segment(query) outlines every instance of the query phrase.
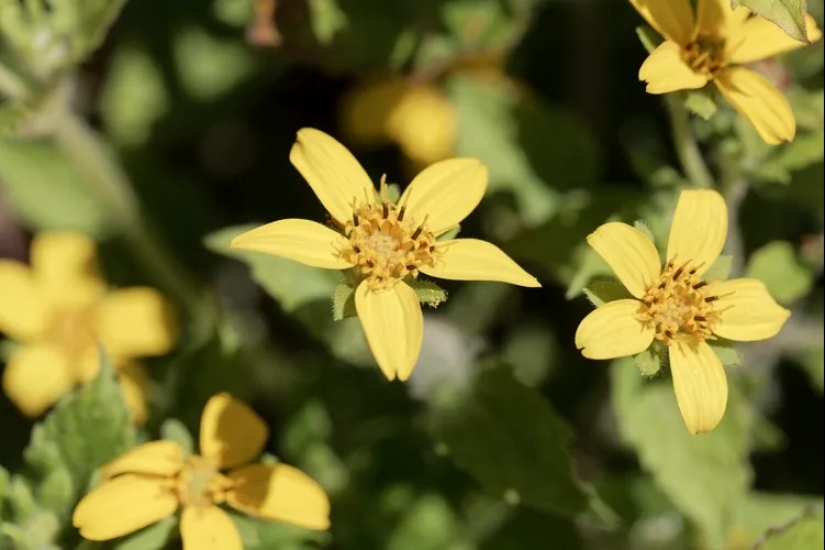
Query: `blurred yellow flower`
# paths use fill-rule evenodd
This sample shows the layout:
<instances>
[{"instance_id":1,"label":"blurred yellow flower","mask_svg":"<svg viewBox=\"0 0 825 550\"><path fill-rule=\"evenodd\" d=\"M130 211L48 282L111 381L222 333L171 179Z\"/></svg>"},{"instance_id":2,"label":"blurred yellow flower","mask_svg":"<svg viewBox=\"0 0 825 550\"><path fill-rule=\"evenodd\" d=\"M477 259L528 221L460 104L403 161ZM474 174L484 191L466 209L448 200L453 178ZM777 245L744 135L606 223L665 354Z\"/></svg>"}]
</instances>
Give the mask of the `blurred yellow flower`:
<instances>
[{"instance_id":1,"label":"blurred yellow flower","mask_svg":"<svg viewBox=\"0 0 825 550\"><path fill-rule=\"evenodd\" d=\"M796 132L796 121L787 100L770 81L756 72L741 66L799 48L806 45L790 37L776 25L758 16L751 16L750 11L743 7L732 10L730 0L698 0L696 17L689 0L630 0L636 9L665 40L647 59L640 69L639 79L647 82L647 93L660 94L681 90L702 88L712 80L721 93L740 114L750 121L765 142L775 144L793 139ZM812 17L807 15L807 33L812 42L821 39L821 33Z\"/></svg>"},{"instance_id":2,"label":"blurred yellow flower","mask_svg":"<svg viewBox=\"0 0 825 550\"><path fill-rule=\"evenodd\" d=\"M308 220L294 219L279 220L235 237L231 247L273 254L319 268L349 270L359 283L354 295L357 314L375 359L387 378L405 380L410 376L420 352L423 333L423 316L416 292L406 283L422 274L446 279L499 281L529 287L539 287L539 283L497 247L487 242L473 239L453 239L438 241L438 237L455 228L481 201L487 185L487 168L477 160L468 158L450 159L431 165L414 178L396 204L389 200L384 179L378 195L367 173L345 147L328 135L315 129L300 129L289 159L302 174L333 219L336 230Z\"/></svg>"},{"instance_id":3,"label":"blurred yellow flower","mask_svg":"<svg viewBox=\"0 0 825 550\"><path fill-rule=\"evenodd\" d=\"M346 136L354 142L366 146L376 147L394 142L418 169L454 155L457 129L457 116L452 102L434 85L415 83L395 76L359 84L344 97L341 110L342 128Z\"/></svg>"},{"instance_id":4,"label":"blurred yellow flower","mask_svg":"<svg viewBox=\"0 0 825 550\"><path fill-rule=\"evenodd\" d=\"M280 463L275 465L249 464L262 451L268 435L267 426L252 410L225 393L213 396L207 403L202 414L200 430L200 455L185 456L183 448L175 441L161 440L140 445L102 468L103 483L79 501L73 515L73 524L84 538L95 541L105 541L126 535L172 515L181 507L180 528L184 550L222 549L231 550L243 548L241 537L230 517L219 505L224 504L251 516L318 530L328 529L330 505L324 490L313 480L295 468Z\"/></svg>"},{"instance_id":5,"label":"blurred yellow flower","mask_svg":"<svg viewBox=\"0 0 825 550\"><path fill-rule=\"evenodd\" d=\"M693 434L710 431L720 422L726 408L728 389L723 364L706 341L717 337L738 341L754 341L772 338L782 327L791 314L775 302L761 281L743 278L721 282L701 278L722 252L727 235L727 207L721 195L714 190L688 190L681 193L672 222L665 264L662 268L656 246L644 233L627 224L614 222L604 224L587 238L588 242L607 263L634 298L607 302L588 315L581 323L575 336L576 347L587 357L593 359L610 359L637 354L649 348L655 339L667 344L674 387L679 407L688 429Z\"/></svg>"},{"instance_id":6,"label":"blurred yellow flower","mask_svg":"<svg viewBox=\"0 0 825 550\"><path fill-rule=\"evenodd\" d=\"M134 359L165 354L174 346L175 336L166 302L156 290L144 287L133 287L109 292L98 270L95 243L81 234L47 231L36 236L31 247L31 267L12 260L0 260L0 330L20 344L10 357L3 376L3 391L28 416L39 416L76 385L90 382L99 370L99 343L119 370L120 381L134 421L139 424L145 420L146 408L144 396L149 377Z\"/></svg>"}]
</instances>

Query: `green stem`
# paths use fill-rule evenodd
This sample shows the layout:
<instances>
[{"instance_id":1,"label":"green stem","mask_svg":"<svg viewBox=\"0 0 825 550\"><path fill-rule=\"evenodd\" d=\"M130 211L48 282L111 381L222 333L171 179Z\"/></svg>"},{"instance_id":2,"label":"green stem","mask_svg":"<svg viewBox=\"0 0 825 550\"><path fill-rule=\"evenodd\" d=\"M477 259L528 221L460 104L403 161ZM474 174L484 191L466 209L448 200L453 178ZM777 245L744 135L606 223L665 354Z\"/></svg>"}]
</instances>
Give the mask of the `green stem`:
<instances>
[{"instance_id":1,"label":"green stem","mask_svg":"<svg viewBox=\"0 0 825 550\"><path fill-rule=\"evenodd\" d=\"M686 177L694 187L703 188L714 188L714 179L705 162L694 135L690 122L690 116L683 104L681 94L667 94L664 99L670 118L674 143L678 157Z\"/></svg>"},{"instance_id":2,"label":"green stem","mask_svg":"<svg viewBox=\"0 0 825 550\"><path fill-rule=\"evenodd\" d=\"M77 165L86 176L85 181L90 188L104 200L112 219L116 220L122 234L138 257L158 282L165 286L172 292L190 309L196 308L200 301L198 286L189 276L174 256L150 228L141 214L137 198L126 175L98 135L73 112L63 111L57 115L54 136L58 148Z\"/></svg>"}]
</instances>

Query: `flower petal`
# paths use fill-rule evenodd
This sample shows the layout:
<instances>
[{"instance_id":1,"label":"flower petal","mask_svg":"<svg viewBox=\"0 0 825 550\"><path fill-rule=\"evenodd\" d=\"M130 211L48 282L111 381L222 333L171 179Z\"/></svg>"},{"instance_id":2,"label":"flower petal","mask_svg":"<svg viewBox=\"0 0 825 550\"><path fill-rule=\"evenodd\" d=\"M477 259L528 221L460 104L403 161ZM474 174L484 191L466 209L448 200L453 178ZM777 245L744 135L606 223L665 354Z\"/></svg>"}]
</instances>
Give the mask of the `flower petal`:
<instances>
[{"instance_id":1,"label":"flower petal","mask_svg":"<svg viewBox=\"0 0 825 550\"><path fill-rule=\"evenodd\" d=\"M348 246L348 240L339 233L316 222L300 219L285 219L264 225L235 237L230 247L275 255L318 268L342 270L354 266L351 262L345 260L336 252Z\"/></svg>"},{"instance_id":2,"label":"flower petal","mask_svg":"<svg viewBox=\"0 0 825 550\"><path fill-rule=\"evenodd\" d=\"M721 93L735 109L753 125L762 139L769 144L778 144L784 141L792 141L796 133L796 120L787 99L767 78L751 70L739 67L733 67L720 72L715 81Z\"/></svg>"},{"instance_id":3,"label":"flower petal","mask_svg":"<svg viewBox=\"0 0 825 550\"><path fill-rule=\"evenodd\" d=\"M609 222L601 226L594 232L587 237L587 241L594 250L601 256L632 295L638 298L642 298L650 287L658 281L661 272L661 268L658 251L653 243L644 233L629 225L618 222Z\"/></svg>"},{"instance_id":4,"label":"flower petal","mask_svg":"<svg viewBox=\"0 0 825 550\"><path fill-rule=\"evenodd\" d=\"M435 266L422 266L419 271L433 277L452 280L483 281L495 281L508 283L526 287L536 288L541 286L537 279L525 271L500 249L491 243L482 240L470 239L457 239L437 243L437 250L444 254L439 258Z\"/></svg>"},{"instance_id":5,"label":"flower petal","mask_svg":"<svg viewBox=\"0 0 825 550\"><path fill-rule=\"evenodd\" d=\"M681 192L672 220L667 251L667 259L681 265L687 262L700 276L710 268L723 250L727 236L728 224L728 210L723 197L716 190L685 190Z\"/></svg>"},{"instance_id":6,"label":"flower petal","mask_svg":"<svg viewBox=\"0 0 825 550\"><path fill-rule=\"evenodd\" d=\"M708 294L720 297L714 304L720 313L720 319L713 328L713 332L723 338L738 341L755 341L767 339L776 335L790 316L791 312L778 305L770 295L764 283L756 279L742 278L712 284L708 289Z\"/></svg>"},{"instance_id":7,"label":"flower petal","mask_svg":"<svg viewBox=\"0 0 825 550\"><path fill-rule=\"evenodd\" d=\"M729 58L732 63L741 64L747 64L791 51L808 45L791 37L775 24L761 17L755 16L744 22L739 33L735 36L729 38ZM812 43L821 39L822 35L813 16L806 15L806 23L808 38Z\"/></svg>"},{"instance_id":8,"label":"flower petal","mask_svg":"<svg viewBox=\"0 0 825 550\"><path fill-rule=\"evenodd\" d=\"M350 219L353 211L353 203L365 204L375 202L375 188L367 173L346 147L324 132L310 128L303 128L297 132L297 139L290 152L290 160L304 177L328 212L338 221L343 223Z\"/></svg>"},{"instance_id":9,"label":"flower petal","mask_svg":"<svg viewBox=\"0 0 825 550\"><path fill-rule=\"evenodd\" d=\"M345 94L341 101L340 116L341 127L347 139L368 147L376 147L389 143L388 122L391 114L403 97L408 87L403 79L391 77L377 79L373 81L363 82L350 90Z\"/></svg>"},{"instance_id":10,"label":"flower petal","mask_svg":"<svg viewBox=\"0 0 825 550\"><path fill-rule=\"evenodd\" d=\"M230 472L227 477L233 482L233 487L227 494L227 504L252 516L283 522L311 529L324 530L329 528L330 503L324 490L318 483L302 472L288 465L278 464L274 466L255 464Z\"/></svg>"},{"instance_id":11,"label":"flower petal","mask_svg":"<svg viewBox=\"0 0 825 550\"><path fill-rule=\"evenodd\" d=\"M34 338L43 333L48 321L48 305L34 276L28 267L19 262L7 260L0 260L0 331L12 338L19 341L24 341Z\"/></svg>"},{"instance_id":12,"label":"flower petal","mask_svg":"<svg viewBox=\"0 0 825 550\"><path fill-rule=\"evenodd\" d=\"M729 43L732 37L739 35L742 26L752 12L746 8L741 6L732 10L730 0L698 0L697 7L697 21L696 25L699 32L709 36L714 36L722 38L727 38Z\"/></svg>"},{"instance_id":13,"label":"flower petal","mask_svg":"<svg viewBox=\"0 0 825 550\"><path fill-rule=\"evenodd\" d=\"M83 234L66 232L45 232L37 235L32 242L31 253L32 270L48 299L62 305L73 307L82 307L90 304L99 299L106 292L106 285L101 276L98 265L96 243Z\"/></svg>"},{"instance_id":14,"label":"flower petal","mask_svg":"<svg viewBox=\"0 0 825 550\"><path fill-rule=\"evenodd\" d=\"M439 162L428 167L418 174L406 189L399 201L400 205L406 206L407 219L421 225L426 219L425 228L437 236L455 227L477 207L484 195L488 181L488 170L484 164L473 158L456 158Z\"/></svg>"},{"instance_id":15,"label":"flower petal","mask_svg":"<svg viewBox=\"0 0 825 550\"><path fill-rule=\"evenodd\" d=\"M661 94L688 89L696 89L704 87L709 80L708 76L695 71L683 61L680 45L673 42L667 41L659 45L646 59L640 68L638 78L647 83L646 92L652 94Z\"/></svg>"},{"instance_id":16,"label":"flower petal","mask_svg":"<svg viewBox=\"0 0 825 550\"><path fill-rule=\"evenodd\" d=\"M147 395L151 386L151 381L146 370L141 364L132 361L128 361L118 366L118 377L121 389L123 393L126 406L129 412L132 423L136 426L142 426L146 421L148 416L147 401Z\"/></svg>"},{"instance_id":17,"label":"flower petal","mask_svg":"<svg viewBox=\"0 0 825 550\"><path fill-rule=\"evenodd\" d=\"M694 18L693 9L688 0L630 0L637 11L654 29L667 39L684 45L689 41L694 30Z\"/></svg>"},{"instance_id":18,"label":"flower petal","mask_svg":"<svg viewBox=\"0 0 825 550\"><path fill-rule=\"evenodd\" d=\"M203 507L189 506L182 511L180 522L180 529L183 545L183 550L243 550L243 544L241 536L231 518L226 512L216 506Z\"/></svg>"},{"instance_id":19,"label":"flower petal","mask_svg":"<svg viewBox=\"0 0 825 550\"><path fill-rule=\"evenodd\" d=\"M88 494L80 501L73 513L73 524L84 538L95 541L109 540L131 533L174 514L178 507L177 497L169 490L164 487L166 479L131 475L124 475L106 482Z\"/></svg>"},{"instance_id":20,"label":"flower petal","mask_svg":"<svg viewBox=\"0 0 825 550\"><path fill-rule=\"evenodd\" d=\"M456 108L447 96L437 87L429 85L407 85L405 92L389 114L387 122L387 131L399 145L402 151L419 166L425 166L446 159L454 154L458 122Z\"/></svg>"},{"instance_id":21,"label":"flower petal","mask_svg":"<svg viewBox=\"0 0 825 550\"><path fill-rule=\"evenodd\" d=\"M707 343L701 341L693 345L677 341L668 348L675 393L681 414L690 433L695 435L710 431L721 421L726 408L728 393L727 379L722 363Z\"/></svg>"},{"instance_id":22,"label":"flower petal","mask_svg":"<svg viewBox=\"0 0 825 550\"><path fill-rule=\"evenodd\" d=\"M177 474L182 468L184 459L184 452L180 445L174 441L164 440L159 440L146 443L133 448L114 460L103 466L101 470L103 480L109 480L114 477L124 474L143 474L149 476L171 477Z\"/></svg>"},{"instance_id":23,"label":"flower petal","mask_svg":"<svg viewBox=\"0 0 825 550\"><path fill-rule=\"evenodd\" d=\"M594 310L581 321L575 336L575 342L577 349L581 350L583 356L592 359L610 359L638 354L650 347L656 333L652 326L646 326L635 318L641 305L639 301L631 299L621 299L608 302Z\"/></svg>"},{"instance_id":24,"label":"flower petal","mask_svg":"<svg viewBox=\"0 0 825 550\"><path fill-rule=\"evenodd\" d=\"M399 282L392 289L375 292L370 290L366 282L362 282L356 290L355 299L357 314L368 343L378 365L389 380L397 378L402 381L407 380L412 372L419 355L423 339L423 316L418 298L414 290L405 283Z\"/></svg>"},{"instance_id":25,"label":"flower petal","mask_svg":"<svg viewBox=\"0 0 825 550\"><path fill-rule=\"evenodd\" d=\"M31 417L39 416L71 390L75 382L68 357L58 349L44 344L31 344L22 346L12 354L3 374L3 390L24 414Z\"/></svg>"},{"instance_id":26,"label":"flower petal","mask_svg":"<svg viewBox=\"0 0 825 550\"><path fill-rule=\"evenodd\" d=\"M176 340L176 331L171 308L161 293L150 287L133 287L112 292L105 297L100 307L98 321L99 325L98 334L107 353L116 358L130 358L163 355L172 349Z\"/></svg>"},{"instance_id":27,"label":"flower petal","mask_svg":"<svg viewBox=\"0 0 825 550\"><path fill-rule=\"evenodd\" d=\"M200 431L200 447L201 455L215 462L221 469L230 468L248 462L260 454L269 435L267 426L257 414L244 404L226 393L220 393L209 399L202 413Z\"/></svg>"}]
</instances>

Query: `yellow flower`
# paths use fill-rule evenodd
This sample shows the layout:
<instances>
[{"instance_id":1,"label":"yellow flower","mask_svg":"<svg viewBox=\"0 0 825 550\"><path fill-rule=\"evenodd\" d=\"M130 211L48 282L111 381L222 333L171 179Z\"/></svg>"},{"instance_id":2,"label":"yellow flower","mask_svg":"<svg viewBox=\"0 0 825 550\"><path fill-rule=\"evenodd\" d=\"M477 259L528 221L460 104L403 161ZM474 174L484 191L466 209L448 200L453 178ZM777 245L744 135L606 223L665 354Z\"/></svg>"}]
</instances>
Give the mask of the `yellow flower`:
<instances>
[{"instance_id":1,"label":"yellow flower","mask_svg":"<svg viewBox=\"0 0 825 550\"><path fill-rule=\"evenodd\" d=\"M231 550L243 548L241 538L229 515L219 507L223 503L246 514L265 519L284 522L312 529L324 530L329 528L329 501L323 489L307 475L292 467L283 464L269 465L248 463L262 451L268 435L267 426L253 411L227 394L218 394L210 399L204 408L200 429L200 455L186 456L181 446L174 441L160 440L140 445L102 468L103 483L80 501L73 514L73 524L84 538L95 541L105 541L126 535L172 515L181 507L180 528L184 550Z\"/></svg>"},{"instance_id":2,"label":"yellow flower","mask_svg":"<svg viewBox=\"0 0 825 550\"><path fill-rule=\"evenodd\" d=\"M730 0L698 0L696 17L688 0L630 0L636 9L665 40L647 59L640 69L639 79L647 82L647 93L660 94L687 89L698 89L713 81L721 93L740 114L750 121L765 142L775 144L793 139L796 132L796 121L786 98L762 75L741 66L799 48L806 45L790 37L776 25L758 16L750 16L750 12L742 6L732 11ZM821 33L812 17L807 15L807 33L812 42L821 38Z\"/></svg>"},{"instance_id":3,"label":"yellow flower","mask_svg":"<svg viewBox=\"0 0 825 550\"><path fill-rule=\"evenodd\" d=\"M347 270L360 281L354 295L357 314L377 363L387 378L405 380L410 376L420 351L423 332L423 316L416 292L406 283L422 274L446 279L499 281L529 287L539 287L539 283L497 247L484 241L472 239L456 239L437 241L438 237L455 228L481 201L487 185L487 168L477 160L468 158L450 159L431 165L414 178L397 203L389 201L384 179L378 196L368 175L346 148L326 133L306 128L299 131L289 158L307 181L332 218L337 231L315 222L298 219L279 220L235 237L232 247L273 254L319 268Z\"/></svg>"},{"instance_id":4,"label":"yellow flower","mask_svg":"<svg viewBox=\"0 0 825 550\"><path fill-rule=\"evenodd\" d=\"M738 341L755 341L771 338L779 332L790 314L773 300L761 281L745 278L722 281L706 280L703 276L721 253L727 236L727 206L719 193L711 190L688 190L681 193L672 222L665 264L661 264L656 247L644 233L626 224L614 222L603 225L587 238L588 242L607 263L634 298L607 302L588 315L579 325L575 338L576 345L586 357L593 359L610 359L637 354L649 348L655 339L668 346L672 377L679 407L689 431L694 434L710 431L719 423L726 408L728 390L723 364L706 341L717 337Z\"/></svg>"},{"instance_id":5,"label":"yellow flower","mask_svg":"<svg viewBox=\"0 0 825 550\"><path fill-rule=\"evenodd\" d=\"M99 369L99 342L117 367L128 406L136 423L144 422L146 414L144 392L149 379L135 358L165 354L173 347L174 337L165 300L156 290L144 287L133 287L109 292L98 271L95 244L85 236L71 233L52 232L39 234L31 244L31 267L15 261L0 260L0 331L21 344L10 357L3 378L4 391L26 415L39 416L76 385L86 383L95 377Z\"/></svg>"},{"instance_id":6,"label":"yellow flower","mask_svg":"<svg viewBox=\"0 0 825 550\"><path fill-rule=\"evenodd\" d=\"M386 78L359 85L347 94L342 103L341 115L343 129L353 141L369 146L381 146L391 142L395 142L415 166L422 167L450 157L454 155L457 129L457 115L451 101L436 87L429 84L412 83L399 78Z\"/></svg>"}]
</instances>

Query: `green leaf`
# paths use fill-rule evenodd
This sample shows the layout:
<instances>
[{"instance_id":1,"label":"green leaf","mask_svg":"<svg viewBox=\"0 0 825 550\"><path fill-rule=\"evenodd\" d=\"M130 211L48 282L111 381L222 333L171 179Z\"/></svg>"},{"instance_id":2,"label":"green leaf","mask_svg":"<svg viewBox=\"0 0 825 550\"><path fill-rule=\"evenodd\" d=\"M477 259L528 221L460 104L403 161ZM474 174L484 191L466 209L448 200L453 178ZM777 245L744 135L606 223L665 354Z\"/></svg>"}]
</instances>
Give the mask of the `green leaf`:
<instances>
[{"instance_id":1,"label":"green leaf","mask_svg":"<svg viewBox=\"0 0 825 550\"><path fill-rule=\"evenodd\" d=\"M652 347L638 354L633 357L635 363L641 375L647 377L651 377L657 374L660 370L663 362L662 357L657 348Z\"/></svg>"},{"instance_id":2,"label":"green leaf","mask_svg":"<svg viewBox=\"0 0 825 550\"><path fill-rule=\"evenodd\" d=\"M588 500L578 481L573 476L569 450L571 430L540 394L516 381L507 367L498 367L482 372L470 391L447 395L430 412L429 429L434 439L446 448L456 465L469 472L490 492L503 497L508 494L526 504L551 513L573 516L587 507Z\"/></svg>"},{"instance_id":3,"label":"green leaf","mask_svg":"<svg viewBox=\"0 0 825 550\"><path fill-rule=\"evenodd\" d=\"M782 30L793 38L802 42L809 43L806 25L806 0L731 0L731 7L735 8L741 5L753 11L757 14L779 26Z\"/></svg>"},{"instance_id":4,"label":"green leaf","mask_svg":"<svg viewBox=\"0 0 825 550\"><path fill-rule=\"evenodd\" d=\"M803 369L807 374L814 388L821 394L825 389L825 351L822 346L821 340L819 346L794 352L794 358L799 362Z\"/></svg>"},{"instance_id":5,"label":"green leaf","mask_svg":"<svg viewBox=\"0 0 825 550\"><path fill-rule=\"evenodd\" d=\"M733 265L733 256L724 254L719 256L705 273L703 277L706 280L720 280L722 281L727 280L730 275Z\"/></svg>"},{"instance_id":6,"label":"green leaf","mask_svg":"<svg viewBox=\"0 0 825 550\"><path fill-rule=\"evenodd\" d=\"M192 436L187 428L180 420L173 418L169 418L163 421L160 430L160 435L162 439L173 441L179 444L187 455L192 453L194 448L194 444Z\"/></svg>"},{"instance_id":7,"label":"green leaf","mask_svg":"<svg viewBox=\"0 0 825 550\"><path fill-rule=\"evenodd\" d=\"M178 520L176 516L172 516L161 520L117 542L114 547L115 550L160 550L166 547L167 542L178 525Z\"/></svg>"},{"instance_id":8,"label":"green leaf","mask_svg":"<svg viewBox=\"0 0 825 550\"><path fill-rule=\"evenodd\" d=\"M799 262L794 249L790 243L783 241L772 241L759 249L752 254L746 271L746 275L760 280L765 283L770 294L781 304L788 305L805 296L811 289L814 283L814 274L812 270Z\"/></svg>"},{"instance_id":9,"label":"green leaf","mask_svg":"<svg viewBox=\"0 0 825 550\"><path fill-rule=\"evenodd\" d=\"M592 279L588 286L583 289L584 294L594 306L598 307L608 302L620 299L633 298L625 287L617 279L607 276L597 276Z\"/></svg>"},{"instance_id":10,"label":"green leaf","mask_svg":"<svg viewBox=\"0 0 825 550\"><path fill-rule=\"evenodd\" d=\"M39 230L72 230L95 236L102 236L108 233L112 227L112 221L101 199L88 190L84 182L84 175L78 168L59 152L53 143L47 140L0 140L0 189L4 191L4 196L27 225Z\"/></svg>"},{"instance_id":11,"label":"green leaf","mask_svg":"<svg viewBox=\"0 0 825 550\"><path fill-rule=\"evenodd\" d=\"M345 12L339 7L337 0L309 0L308 3L310 11L311 25L314 33L319 42L324 45L330 44L337 33L342 30L348 28L348 19Z\"/></svg>"},{"instance_id":12,"label":"green leaf","mask_svg":"<svg viewBox=\"0 0 825 550\"><path fill-rule=\"evenodd\" d=\"M726 413L722 421L712 432L698 436L690 435L680 414L670 379L649 381L640 376L630 360L620 360L613 363L611 375L613 400L622 436L637 452L642 465L652 476L657 484L679 510L698 526L708 541L710 548L722 547L728 527L749 483L750 475L748 459L749 410L739 402L737 392L731 391Z\"/></svg>"},{"instance_id":13,"label":"green leaf","mask_svg":"<svg viewBox=\"0 0 825 550\"><path fill-rule=\"evenodd\" d=\"M787 174L790 181L790 173L796 171L804 169L823 160L825 148L825 130L820 128L809 132L801 133L791 142L775 149L775 151L759 169L758 174L762 179L771 180L774 174ZM789 183L789 181L780 181L780 183Z\"/></svg>"},{"instance_id":14,"label":"green leaf","mask_svg":"<svg viewBox=\"0 0 825 550\"><path fill-rule=\"evenodd\" d=\"M252 74L254 67L254 62L249 49L235 40L221 39L200 28L187 27L180 30L174 41L174 53L182 86L191 97L202 102L214 101L227 93Z\"/></svg>"},{"instance_id":15,"label":"green leaf","mask_svg":"<svg viewBox=\"0 0 825 550\"><path fill-rule=\"evenodd\" d=\"M715 340L707 342L719 358L723 365L728 366L737 366L742 364L742 356L735 347L734 343L726 340Z\"/></svg>"},{"instance_id":16,"label":"green leaf","mask_svg":"<svg viewBox=\"0 0 825 550\"><path fill-rule=\"evenodd\" d=\"M717 105L713 98L709 93L702 91L692 91L686 93L685 106L688 110L705 120L709 120L717 111Z\"/></svg>"},{"instance_id":17,"label":"green leaf","mask_svg":"<svg viewBox=\"0 0 825 550\"><path fill-rule=\"evenodd\" d=\"M752 535L753 542L772 527L791 524L803 517L806 512L817 506L822 507L822 498L783 494L751 492L742 502L736 514L734 523L736 528L741 529Z\"/></svg>"},{"instance_id":18,"label":"green leaf","mask_svg":"<svg viewBox=\"0 0 825 550\"><path fill-rule=\"evenodd\" d=\"M427 494L415 500L406 510L398 525L393 531L386 546L386 550L472 550L472 546L460 543L465 537L463 531L463 524L456 512L441 495Z\"/></svg>"},{"instance_id":19,"label":"green leaf","mask_svg":"<svg viewBox=\"0 0 825 550\"><path fill-rule=\"evenodd\" d=\"M56 468L64 468L71 476L71 496L62 503L69 507L79 495L85 492L96 469L115 458L134 445L135 435L125 403L122 389L108 360L104 356L100 373L91 383L61 400L52 412L33 429L31 441L24 453L25 460L41 475L40 491L48 481Z\"/></svg>"},{"instance_id":20,"label":"green leaf","mask_svg":"<svg viewBox=\"0 0 825 550\"><path fill-rule=\"evenodd\" d=\"M410 284L417 296L420 302L434 308L447 301L447 292L441 288L438 284L432 281L426 280L415 279Z\"/></svg>"},{"instance_id":21,"label":"green leaf","mask_svg":"<svg viewBox=\"0 0 825 550\"><path fill-rule=\"evenodd\" d=\"M355 288L347 283L341 283L335 287L333 298L333 320L338 321L357 316L354 298Z\"/></svg>"},{"instance_id":22,"label":"green leaf","mask_svg":"<svg viewBox=\"0 0 825 550\"><path fill-rule=\"evenodd\" d=\"M214 252L244 261L251 269L253 278L275 299L280 302L282 308L287 312L293 312L301 306L316 300L328 301L335 291L337 285L342 279L338 272L311 267L279 257L261 253L228 248L230 243L234 237L258 226L250 225L224 228L205 237L205 245Z\"/></svg>"},{"instance_id":23,"label":"green leaf","mask_svg":"<svg viewBox=\"0 0 825 550\"><path fill-rule=\"evenodd\" d=\"M650 55L663 41L662 37L657 32L647 25L636 27L636 32L638 37L645 49Z\"/></svg>"},{"instance_id":24,"label":"green leaf","mask_svg":"<svg viewBox=\"0 0 825 550\"><path fill-rule=\"evenodd\" d=\"M807 516L789 526L776 527L768 530L761 541L754 546L754 550L816 550L822 548L825 543L825 524L821 512L816 515Z\"/></svg>"}]
</instances>

